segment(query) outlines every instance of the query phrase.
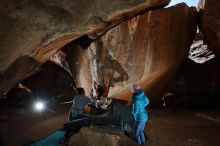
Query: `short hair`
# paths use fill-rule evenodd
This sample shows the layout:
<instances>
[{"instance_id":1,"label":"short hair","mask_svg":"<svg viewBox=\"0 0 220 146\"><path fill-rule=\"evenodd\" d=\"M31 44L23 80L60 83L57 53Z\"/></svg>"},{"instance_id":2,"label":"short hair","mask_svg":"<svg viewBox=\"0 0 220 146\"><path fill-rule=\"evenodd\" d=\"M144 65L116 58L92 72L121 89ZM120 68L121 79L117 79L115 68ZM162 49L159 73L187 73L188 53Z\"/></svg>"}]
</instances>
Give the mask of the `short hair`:
<instances>
[{"instance_id":1,"label":"short hair","mask_svg":"<svg viewBox=\"0 0 220 146\"><path fill-rule=\"evenodd\" d=\"M141 88L138 84L132 83L131 86L131 92L136 93L138 93L141 89Z\"/></svg>"},{"instance_id":2,"label":"short hair","mask_svg":"<svg viewBox=\"0 0 220 146\"><path fill-rule=\"evenodd\" d=\"M85 94L85 92L84 88L80 87L78 87L77 90L77 94Z\"/></svg>"}]
</instances>

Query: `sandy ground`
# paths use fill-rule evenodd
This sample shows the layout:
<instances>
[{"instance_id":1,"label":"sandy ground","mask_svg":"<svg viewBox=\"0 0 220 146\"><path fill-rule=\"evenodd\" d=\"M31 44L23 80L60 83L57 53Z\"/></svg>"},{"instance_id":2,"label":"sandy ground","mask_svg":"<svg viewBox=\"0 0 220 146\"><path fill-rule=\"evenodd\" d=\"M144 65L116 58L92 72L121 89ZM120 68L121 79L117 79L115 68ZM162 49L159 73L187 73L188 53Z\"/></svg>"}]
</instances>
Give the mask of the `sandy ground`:
<instances>
[{"instance_id":1,"label":"sandy ground","mask_svg":"<svg viewBox=\"0 0 220 146\"><path fill-rule=\"evenodd\" d=\"M158 109L154 110L149 110L150 115L150 119L147 125L145 130L148 134L149 140L147 145L152 146L220 146L220 121L217 120L218 117L209 116L209 112L200 111L198 112L196 111L192 112L180 109L167 109L163 110Z\"/></svg>"},{"instance_id":2,"label":"sandy ground","mask_svg":"<svg viewBox=\"0 0 220 146\"><path fill-rule=\"evenodd\" d=\"M69 107L64 106L52 107L53 111L47 111L40 113L35 112L31 110L25 109L18 109L10 107L11 108L6 108L0 107L0 116L7 116L7 120L0 120L0 135L2 138L5 144L5 146L20 146L24 145L24 144L40 138L47 135L56 130L62 128L64 123L67 122L68 116L68 109Z\"/></svg>"},{"instance_id":3,"label":"sandy ground","mask_svg":"<svg viewBox=\"0 0 220 146\"><path fill-rule=\"evenodd\" d=\"M149 112L150 118L148 123L146 126L146 132L148 135L149 139L146 145L149 146L219 146L220 142L220 122L219 117L213 117L211 113L207 111L189 111L181 109L150 109ZM40 114L37 114L32 111L28 111L23 109L8 108L1 106L0 115L2 117L7 116L7 119L0 120L0 134L6 146L20 146L30 141L35 140L52 132L57 129L62 128L63 124L67 121L68 111L68 106L62 106L56 107L55 113L48 112Z\"/></svg>"}]
</instances>

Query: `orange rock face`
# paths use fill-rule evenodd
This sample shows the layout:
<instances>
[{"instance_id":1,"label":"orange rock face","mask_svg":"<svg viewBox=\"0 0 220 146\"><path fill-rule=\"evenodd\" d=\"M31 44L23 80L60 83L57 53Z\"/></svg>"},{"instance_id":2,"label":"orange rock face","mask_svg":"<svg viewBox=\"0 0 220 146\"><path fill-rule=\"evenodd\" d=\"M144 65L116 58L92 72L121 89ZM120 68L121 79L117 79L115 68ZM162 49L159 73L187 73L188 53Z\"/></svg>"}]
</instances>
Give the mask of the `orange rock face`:
<instances>
[{"instance_id":1,"label":"orange rock face","mask_svg":"<svg viewBox=\"0 0 220 146\"><path fill-rule=\"evenodd\" d=\"M94 0L66 0L62 1L58 0L49 1L39 0L25 0L21 2L12 0L0 0L0 39L1 37L0 46L0 78L7 78L11 80L9 85L4 87L3 92L7 92L9 88L19 81L27 77L27 74L18 75L14 74L11 76L7 75L7 72L11 72L10 68L18 68L20 72L26 72L31 70L31 65L24 69L20 66L16 67L14 65L21 60L22 56L27 56L33 58L33 60L42 64L51 56L55 54L60 48L72 41L84 35L94 33L101 34L112 27L127 19L156 7L161 7L169 3L170 0L134 0L128 1L120 0L114 1L110 0L106 1ZM4 84L4 80L0 82L0 89ZM29 65L29 62L25 63Z\"/></svg>"},{"instance_id":2,"label":"orange rock face","mask_svg":"<svg viewBox=\"0 0 220 146\"><path fill-rule=\"evenodd\" d=\"M199 8L200 10L201 26L202 32L203 32L205 36L205 40L208 45L209 45L210 49L217 53L219 56L220 54L220 22L219 24L220 15L219 8L220 4L220 0L200 0Z\"/></svg>"},{"instance_id":3,"label":"orange rock face","mask_svg":"<svg viewBox=\"0 0 220 146\"><path fill-rule=\"evenodd\" d=\"M90 71L82 70L82 72L87 72L89 79L82 82L81 86L87 87L91 87L91 80L95 80L100 84L105 84L106 80L110 77L111 85L109 96L116 96L116 98L130 101L130 97L129 86L132 82L136 82L140 83L142 87L151 98L158 97L172 78L179 67L187 57L189 49L195 35L197 23L196 18L197 13L195 8L190 8L183 4L181 4L174 7L163 9L154 10L142 15L135 17L130 20L124 22L109 31L103 36L92 44L87 51L90 65Z\"/></svg>"}]
</instances>

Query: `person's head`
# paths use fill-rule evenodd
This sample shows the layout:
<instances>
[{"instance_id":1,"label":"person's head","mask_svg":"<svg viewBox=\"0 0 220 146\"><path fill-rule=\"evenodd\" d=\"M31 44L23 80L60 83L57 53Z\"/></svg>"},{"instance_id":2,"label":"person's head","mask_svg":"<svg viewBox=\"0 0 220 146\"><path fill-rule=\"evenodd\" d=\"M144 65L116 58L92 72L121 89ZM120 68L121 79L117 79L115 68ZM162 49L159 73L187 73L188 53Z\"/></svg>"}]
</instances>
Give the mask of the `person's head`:
<instances>
[{"instance_id":1,"label":"person's head","mask_svg":"<svg viewBox=\"0 0 220 146\"><path fill-rule=\"evenodd\" d=\"M133 83L131 86L131 91L134 95L134 93L138 93L141 89L141 87L137 84Z\"/></svg>"},{"instance_id":2,"label":"person's head","mask_svg":"<svg viewBox=\"0 0 220 146\"><path fill-rule=\"evenodd\" d=\"M77 88L77 93L81 95L81 94L85 94L85 92L84 88L80 87Z\"/></svg>"}]
</instances>

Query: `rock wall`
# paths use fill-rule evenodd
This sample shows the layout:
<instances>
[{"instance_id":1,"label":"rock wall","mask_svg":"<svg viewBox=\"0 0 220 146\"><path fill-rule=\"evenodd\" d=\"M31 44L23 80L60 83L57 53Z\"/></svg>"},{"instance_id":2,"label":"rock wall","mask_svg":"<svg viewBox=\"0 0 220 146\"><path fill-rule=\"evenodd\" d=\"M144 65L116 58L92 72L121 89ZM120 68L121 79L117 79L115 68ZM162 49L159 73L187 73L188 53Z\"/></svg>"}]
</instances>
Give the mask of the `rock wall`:
<instances>
[{"instance_id":1,"label":"rock wall","mask_svg":"<svg viewBox=\"0 0 220 146\"><path fill-rule=\"evenodd\" d=\"M41 69L42 70L37 73L29 77L22 81L20 82L22 83L31 89L32 93L31 92L32 99L40 98L42 100L47 100L60 102L64 101L68 101L72 100L75 95L75 92L71 85L73 82L71 75L63 69L51 62L47 61L46 63L42 65Z\"/></svg>"},{"instance_id":2,"label":"rock wall","mask_svg":"<svg viewBox=\"0 0 220 146\"><path fill-rule=\"evenodd\" d=\"M85 71L90 77L89 81L84 81L82 86L91 86L91 80L99 82L99 84L105 84L108 77L110 77L111 85L109 96L113 96L119 99L131 101L129 87L130 83L135 82L139 82L146 92L152 99L159 96L161 94L176 72L181 64L185 61L188 55L189 49L195 35L197 23L196 19L197 15L196 9L187 7L185 4L180 4L173 7L154 10L142 15L135 17L130 20L124 22L109 31L103 36L92 43L87 52L89 58L90 72Z\"/></svg>"},{"instance_id":3,"label":"rock wall","mask_svg":"<svg viewBox=\"0 0 220 146\"><path fill-rule=\"evenodd\" d=\"M0 46L0 78L6 78L10 81L5 85L6 80L0 80L0 93L2 94L8 91L14 84L32 74L38 66L35 69L26 58L25 56L30 57L35 62L41 64L47 61L47 59L58 51L62 47L74 40L86 34L94 34L99 35L114 26L123 21L136 15L157 7L162 7L169 3L170 0L131 0L127 1L121 0L114 1L110 0L103 1L97 0L52 0L25 0L21 1L11 0L0 0L0 39L1 37ZM8 72L12 72L14 68L18 68L18 73L16 74L8 74ZM20 60L22 60L24 64L20 65ZM26 65L26 68L21 67ZM21 72L26 74L19 74Z\"/></svg>"},{"instance_id":4,"label":"rock wall","mask_svg":"<svg viewBox=\"0 0 220 146\"><path fill-rule=\"evenodd\" d=\"M202 94L206 95L210 94L219 94L220 92L220 77L218 76L220 72L219 65L220 61L216 58L215 58L203 64L197 64L189 60L185 66L185 74L186 84L188 88L188 92L193 94L196 95Z\"/></svg>"},{"instance_id":5,"label":"rock wall","mask_svg":"<svg viewBox=\"0 0 220 146\"><path fill-rule=\"evenodd\" d=\"M186 82L185 85L187 87L187 91L188 93L192 93L194 95L200 95L205 94L203 95L219 94L220 92L220 78L218 75L220 72L219 64L220 62L218 57L210 50L210 46L208 46L204 43L203 38L204 40L204 36L201 32L196 34L196 36L190 50L188 59L179 72L179 73L183 74L183 77Z\"/></svg>"},{"instance_id":6,"label":"rock wall","mask_svg":"<svg viewBox=\"0 0 220 146\"><path fill-rule=\"evenodd\" d=\"M220 17L220 13L219 8L220 4L220 0L200 0L200 2L198 8L200 12L200 25L201 29L205 36L205 40L208 45L212 51L213 50L218 55L220 55L220 25L219 21Z\"/></svg>"},{"instance_id":7,"label":"rock wall","mask_svg":"<svg viewBox=\"0 0 220 146\"><path fill-rule=\"evenodd\" d=\"M27 55L19 57L15 62L13 62L7 70L3 72L0 72L0 93L0 98L3 97L5 97L6 93L13 87L15 86L15 84L19 82L23 79L27 78L27 77L32 75L40 70L40 66L39 62L35 61L32 57L30 57ZM3 96L1 96L1 95L5 95Z\"/></svg>"},{"instance_id":8,"label":"rock wall","mask_svg":"<svg viewBox=\"0 0 220 146\"><path fill-rule=\"evenodd\" d=\"M92 85L91 70L89 66L89 62L88 49L89 46L93 40L92 40L86 36L84 36L80 38L71 43L70 43L62 49L66 54L67 54L66 59L69 65L71 71L73 75L76 86L85 88L86 94L89 95L91 88Z\"/></svg>"}]
</instances>

